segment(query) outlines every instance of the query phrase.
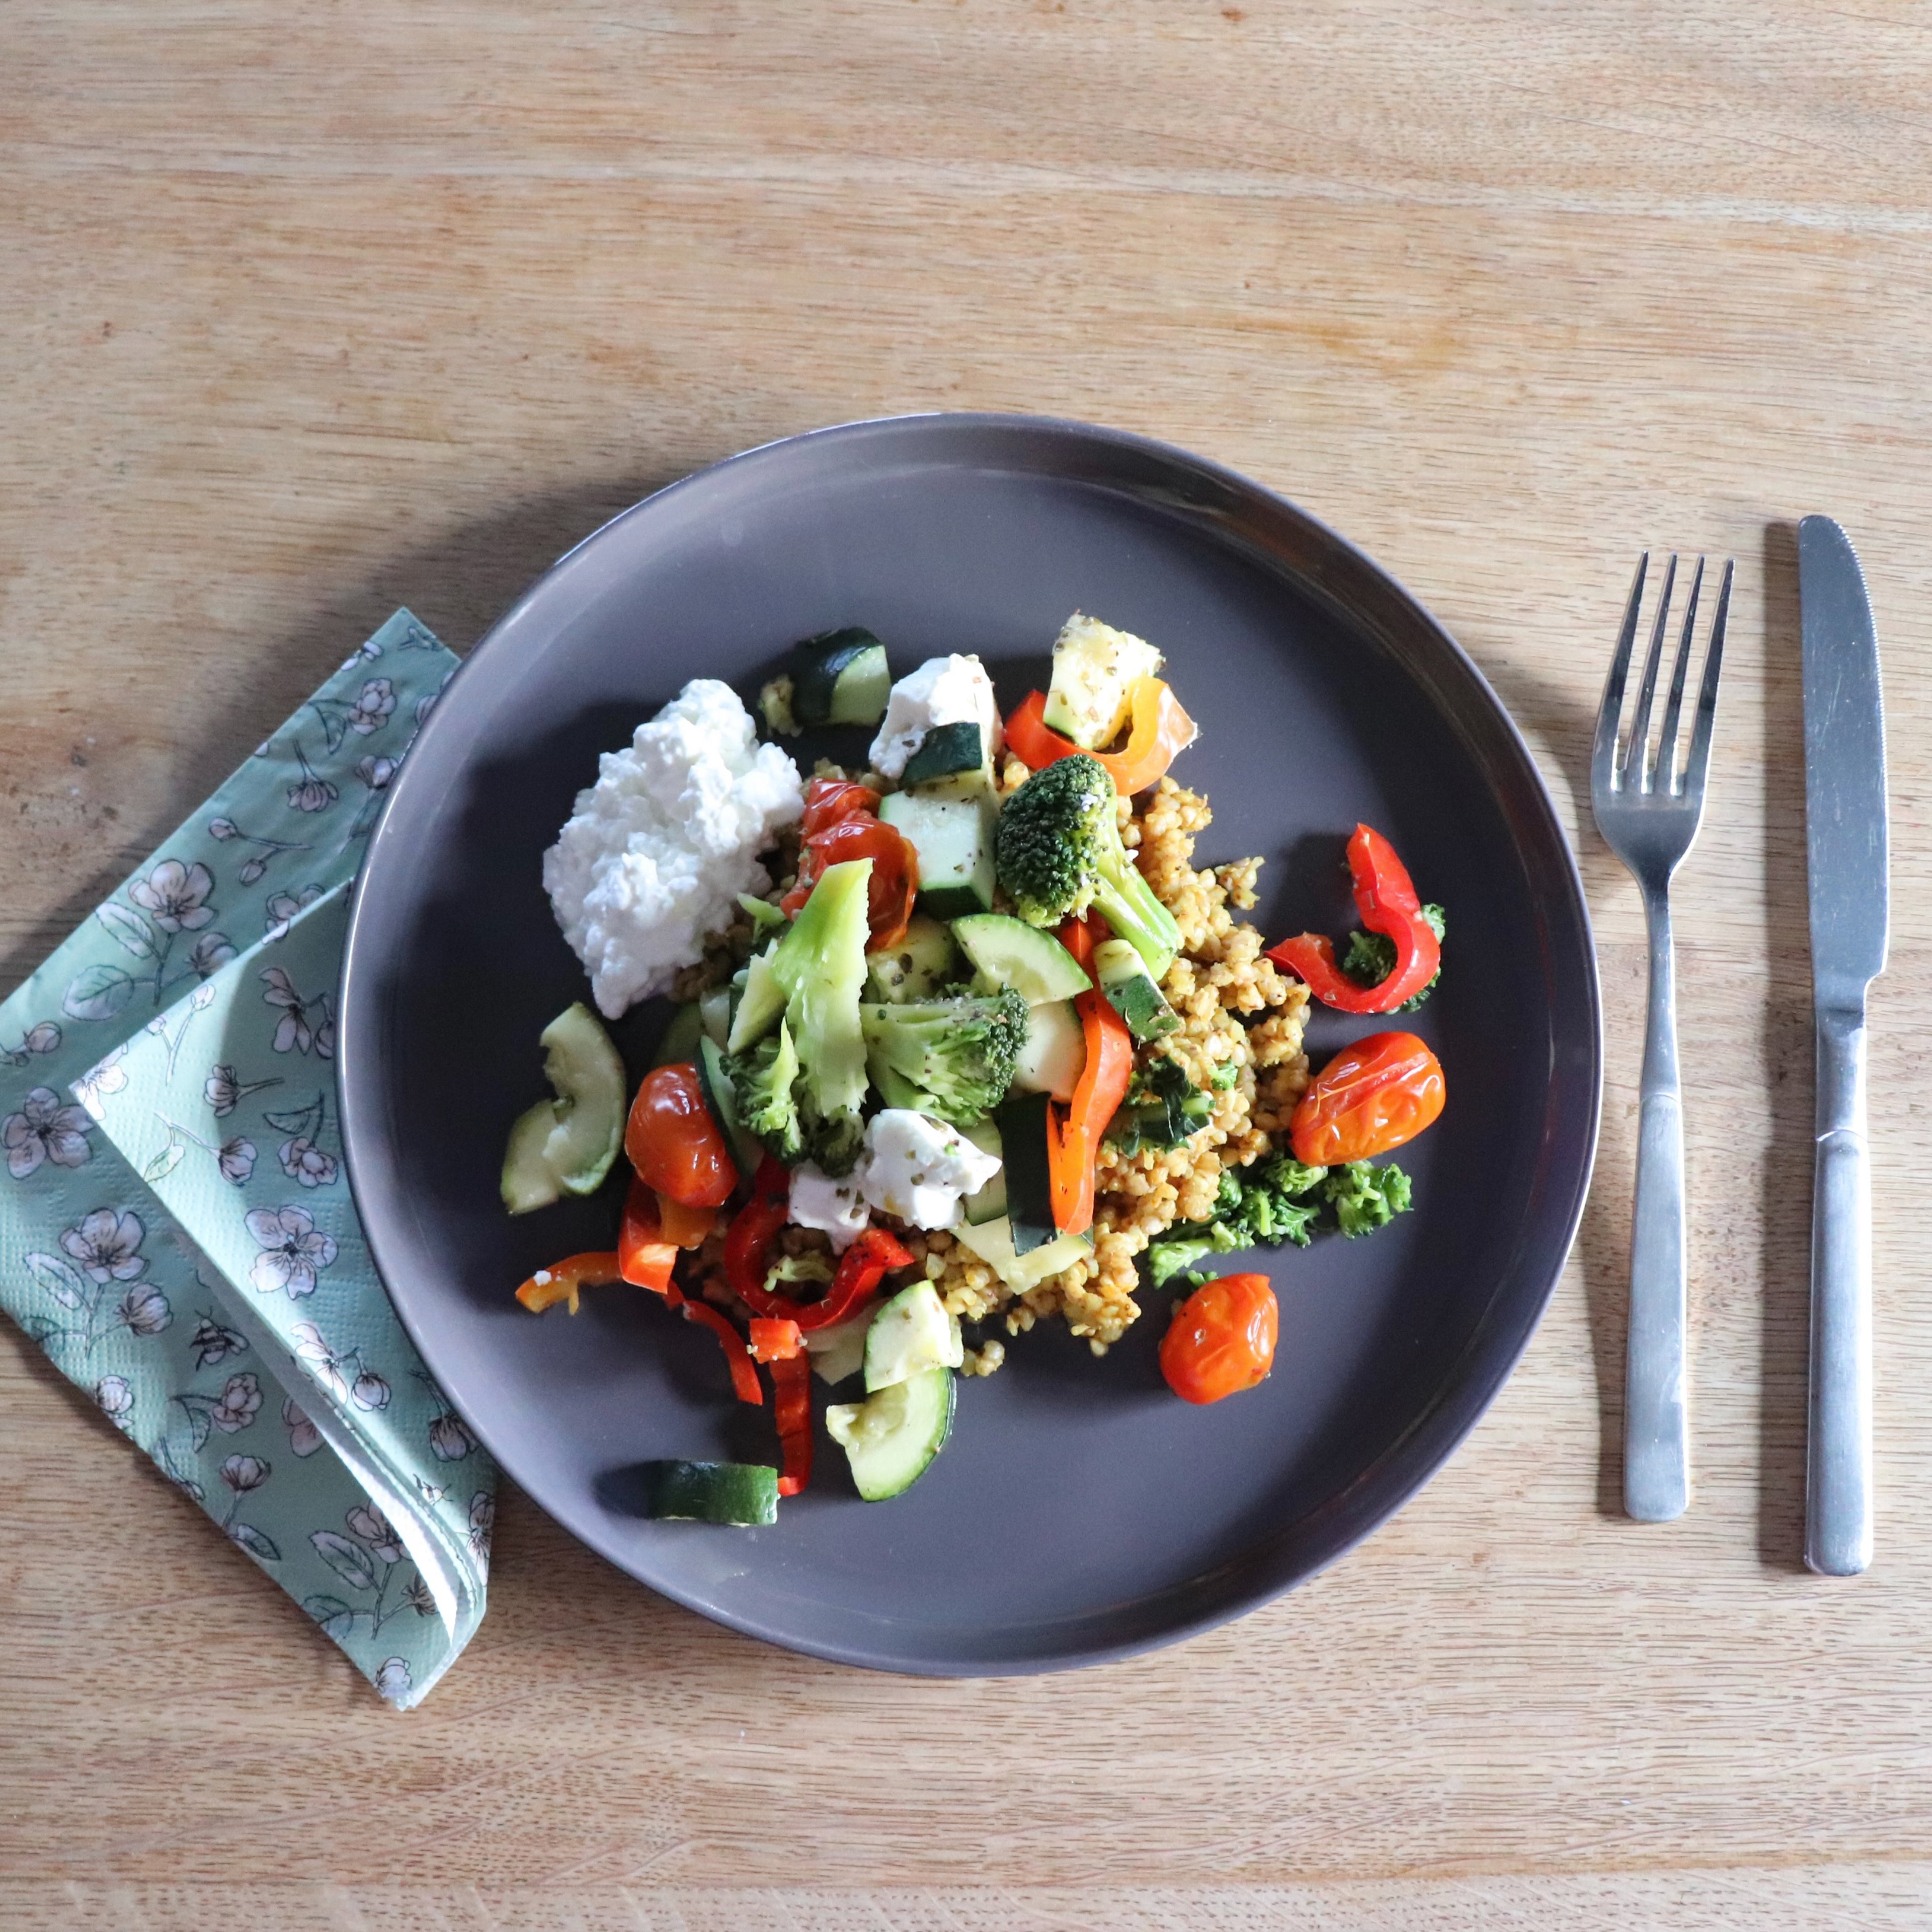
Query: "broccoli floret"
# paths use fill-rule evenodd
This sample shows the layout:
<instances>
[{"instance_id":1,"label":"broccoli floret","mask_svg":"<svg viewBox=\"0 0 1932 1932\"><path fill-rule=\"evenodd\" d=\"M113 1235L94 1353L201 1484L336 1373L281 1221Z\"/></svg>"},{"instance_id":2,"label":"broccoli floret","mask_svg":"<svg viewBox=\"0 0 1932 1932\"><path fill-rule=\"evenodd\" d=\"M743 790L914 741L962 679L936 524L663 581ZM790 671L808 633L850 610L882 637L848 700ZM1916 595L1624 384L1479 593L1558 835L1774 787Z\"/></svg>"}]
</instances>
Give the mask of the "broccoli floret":
<instances>
[{"instance_id":1,"label":"broccoli floret","mask_svg":"<svg viewBox=\"0 0 1932 1932\"><path fill-rule=\"evenodd\" d=\"M777 1034L766 1037L748 1052L727 1061L740 1122L775 1158L788 1166L797 1164L803 1155L802 1132L793 1087L800 1072L800 1062L787 1023L781 1018Z\"/></svg>"},{"instance_id":2,"label":"broccoli floret","mask_svg":"<svg viewBox=\"0 0 1932 1932\"><path fill-rule=\"evenodd\" d=\"M866 1121L857 1108L841 1108L823 1112L801 1088L799 1112L805 1156L830 1176L840 1179L850 1174L864 1150Z\"/></svg>"},{"instance_id":3,"label":"broccoli floret","mask_svg":"<svg viewBox=\"0 0 1932 1932\"><path fill-rule=\"evenodd\" d=\"M1306 1165L1286 1154L1277 1156L1258 1169L1259 1177L1267 1186L1283 1196L1297 1197L1311 1193L1322 1181L1329 1171L1324 1167Z\"/></svg>"},{"instance_id":4,"label":"broccoli floret","mask_svg":"<svg viewBox=\"0 0 1932 1932\"><path fill-rule=\"evenodd\" d=\"M908 1086L920 1096L911 1104L952 1125L970 1125L982 1118L1006 1096L1025 1038L1028 1011L1024 998L1010 988L929 1001L863 1006L862 1024L873 1078L890 1102L905 1104Z\"/></svg>"},{"instance_id":5,"label":"broccoli floret","mask_svg":"<svg viewBox=\"0 0 1932 1932\"><path fill-rule=\"evenodd\" d=\"M1160 1055L1133 1074L1126 1096L1106 1132L1124 1156L1131 1156L1144 1147L1172 1148L1180 1145L1210 1122L1214 1103L1212 1093L1194 1085L1179 1064L1169 1056Z\"/></svg>"},{"instance_id":6,"label":"broccoli floret","mask_svg":"<svg viewBox=\"0 0 1932 1932\"><path fill-rule=\"evenodd\" d=\"M996 874L1021 917L1034 926L1050 927L1097 907L1115 933L1133 944L1156 985L1164 976L1179 949L1180 930L1121 844L1114 812L1115 788L1104 766L1085 754L1058 758L1032 776L1004 802L995 832Z\"/></svg>"},{"instance_id":7,"label":"broccoli floret","mask_svg":"<svg viewBox=\"0 0 1932 1932\"><path fill-rule=\"evenodd\" d=\"M1231 1239L1216 1239L1214 1230L1207 1233L1174 1236L1150 1244L1147 1251L1150 1286L1159 1288L1178 1274L1185 1276L1193 1269L1193 1264L1210 1253L1228 1251L1240 1244Z\"/></svg>"},{"instance_id":8,"label":"broccoli floret","mask_svg":"<svg viewBox=\"0 0 1932 1932\"><path fill-rule=\"evenodd\" d=\"M866 1046L860 1022L860 997L865 980L871 860L833 864L820 875L802 910L768 954L754 957L737 1014L770 1010L767 1026L777 1022L782 1011L800 1065L794 1089L806 1150L830 1174L849 1173L863 1138L862 1110L866 1096ZM742 1053L748 1047L734 1019L732 1041Z\"/></svg>"},{"instance_id":9,"label":"broccoli floret","mask_svg":"<svg viewBox=\"0 0 1932 1932\"><path fill-rule=\"evenodd\" d=\"M1352 1238L1368 1234L1387 1224L1396 1214L1407 1210L1412 1204L1412 1183L1402 1170L1392 1164L1377 1168L1363 1160L1328 1171L1322 1190L1326 1199L1334 1208L1342 1233Z\"/></svg>"},{"instance_id":10,"label":"broccoli floret","mask_svg":"<svg viewBox=\"0 0 1932 1932\"><path fill-rule=\"evenodd\" d=\"M1342 972L1364 987L1379 985L1394 970L1396 958L1395 942L1385 935L1358 931L1352 932L1348 948L1340 962ZM1433 903L1422 907L1422 915L1440 942L1445 934L1446 921L1443 908ZM1442 970L1438 963L1437 972L1418 993L1395 1010L1406 1012L1415 1010L1426 1001L1439 980Z\"/></svg>"}]
</instances>

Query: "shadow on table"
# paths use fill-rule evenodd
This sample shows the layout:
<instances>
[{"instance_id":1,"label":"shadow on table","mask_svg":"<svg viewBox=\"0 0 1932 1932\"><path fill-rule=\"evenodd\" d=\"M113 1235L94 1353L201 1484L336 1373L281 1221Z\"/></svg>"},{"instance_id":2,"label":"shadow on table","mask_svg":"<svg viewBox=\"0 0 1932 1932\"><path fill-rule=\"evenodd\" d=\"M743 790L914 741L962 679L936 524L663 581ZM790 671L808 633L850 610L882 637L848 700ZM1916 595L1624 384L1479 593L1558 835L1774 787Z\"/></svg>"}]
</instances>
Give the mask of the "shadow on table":
<instances>
[{"instance_id":1,"label":"shadow on table","mask_svg":"<svg viewBox=\"0 0 1932 1932\"><path fill-rule=\"evenodd\" d=\"M1606 1016L1605 1076L1606 1098L1592 1183L1574 1251L1583 1279L1599 1418L1596 1506L1601 1515L1622 1519L1622 1468L1630 1216L1636 1145L1624 1119L1606 1100L1622 1055L1633 1049L1622 1034L1616 961L1606 958L1598 942ZM1597 831L1590 806L1589 764L1596 718L1594 696L1588 704L1515 664L1491 658L1481 667L1516 723L1540 754L1544 776L1560 796L1566 788L1576 828L1575 849L1588 899L1598 909L1618 891L1636 890ZM1608 602L1600 668L1607 670L1618 607ZM1641 1039L1641 1006L1632 1039Z\"/></svg>"}]
</instances>

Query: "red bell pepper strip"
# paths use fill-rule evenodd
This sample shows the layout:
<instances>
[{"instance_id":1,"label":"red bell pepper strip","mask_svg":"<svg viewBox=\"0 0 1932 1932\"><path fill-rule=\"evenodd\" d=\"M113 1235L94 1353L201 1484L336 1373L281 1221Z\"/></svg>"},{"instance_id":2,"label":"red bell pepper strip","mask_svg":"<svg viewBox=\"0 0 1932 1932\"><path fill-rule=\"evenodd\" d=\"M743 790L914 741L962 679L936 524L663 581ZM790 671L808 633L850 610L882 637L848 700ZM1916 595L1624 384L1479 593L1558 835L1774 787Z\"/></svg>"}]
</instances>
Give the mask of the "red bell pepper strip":
<instances>
[{"instance_id":1,"label":"red bell pepper strip","mask_svg":"<svg viewBox=\"0 0 1932 1932\"><path fill-rule=\"evenodd\" d=\"M735 1327L722 1311L700 1300L685 1299L682 1304L683 1316L711 1329L718 1335L738 1400L754 1406L763 1406L764 1394L754 1364Z\"/></svg>"},{"instance_id":2,"label":"red bell pepper strip","mask_svg":"<svg viewBox=\"0 0 1932 1932\"><path fill-rule=\"evenodd\" d=\"M1127 742L1119 752L1091 753L1108 772L1123 797L1148 789L1164 776L1175 756L1197 736L1198 730L1163 680L1147 676L1136 682L1131 696L1132 721ZM1036 691L1028 695L1005 724L1007 745L1016 757L1034 770L1082 748L1044 724L1045 695Z\"/></svg>"},{"instance_id":3,"label":"red bell pepper strip","mask_svg":"<svg viewBox=\"0 0 1932 1932\"><path fill-rule=\"evenodd\" d=\"M560 1301L567 1301L572 1316L578 1312L580 1289L614 1282L621 1279L620 1256L614 1251L577 1253L538 1271L518 1288L515 1298L530 1311L540 1313Z\"/></svg>"},{"instance_id":4,"label":"red bell pepper strip","mask_svg":"<svg viewBox=\"0 0 1932 1932\"><path fill-rule=\"evenodd\" d=\"M1048 1160L1050 1185L1055 1226L1063 1234L1083 1232L1093 1221L1096 1168L1102 1137L1127 1092L1133 1069L1133 1039L1125 1022L1103 994L1092 988L1076 997L1075 1004L1082 1020L1087 1058L1064 1123L1055 1108L1049 1111Z\"/></svg>"},{"instance_id":5,"label":"red bell pepper strip","mask_svg":"<svg viewBox=\"0 0 1932 1932\"><path fill-rule=\"evenodd\" d=\"M794 1306L788 1298L770 1293L764 1286L772 1246L790 1218L787 1196L755 1193L734 1219L726 1237L723 1261L727 1280L735 1294L754 1316L769 1318L789 1317Z\"/></svg>"},{"instance_id":6,"label":"red bell pepper strip","mask_svg":"<svg viewBox=\"0 0 1932 1932\"><path fill-rule=\"evenodd\" d=\"M1333 944L1327 935L1306 934L1286 940L1267 952L1268 959L1301 977L1316 998L1337 1010L1355 1014L1382 1014L1397 1010L1430 982L1440 966L1440 943L1426 918L1407 871L1387 840L1366 824L1358 824L1348 844L1347 854L1358 912L1365 928L1390 938L1395 946L1396 961L1388 976L1373 987L1364 987L1342 972L1336 962Z\"/></svg>"},{"instance_id":7,"label":"red bell pepper strip","mask_svg":"<svg viewBox=\"0 0 1932 1932\"><path fill-rule=\"evenodd\" d=\"M867 1227L841 1257L835 1276L824 1298L816 1304L794 1307L790 1312L802 1330L833 1326L851 1316L873 1294L885 1274L912 1265L913 1256L895 1237L882 1228Z\"/></svg>"},{"instance_id":8,"label":"red bell pepper strip","mask_svg":"<svg viewBox=\"0 0 1932 1932\"><path fill-rule=\"evenodd\" d=\"M808 1484L814 1456L811 1398L812 1371L809 1358L801 1351L774 1360L770 1366L774 1390L774 1415L782 1455L782 1468L777 1486L779 1495L788 1497L799 1493Z\"/></svg>"},{"instance_id":9,"label":"red bell pepper strip","mask_svg":"<svg viewBox=\"0 0 1932 1932\"><path fill-rule=\"evenodd\" d=\"M618 1264L622 1280L668 1296L671 1292L671 1275L679 1250L676 1244L665 1239L658 1210L658 1197L644 1181L633 1177L619 1232Z\"/></svg>"},{"instance_id":10,"label":"red bell pepper strip","mask_svg":"<svg viewBox=\"0 0 1932 1932\"><path fill-rule=\"evenodd\" d=\"M796 1321L784 1318L754 1318L748 1323L748 1348L753 1359L762 1364L772 1364L785 1361L799 1354L803 1349L802 1334Z\"/></svg>"}]
</instances>

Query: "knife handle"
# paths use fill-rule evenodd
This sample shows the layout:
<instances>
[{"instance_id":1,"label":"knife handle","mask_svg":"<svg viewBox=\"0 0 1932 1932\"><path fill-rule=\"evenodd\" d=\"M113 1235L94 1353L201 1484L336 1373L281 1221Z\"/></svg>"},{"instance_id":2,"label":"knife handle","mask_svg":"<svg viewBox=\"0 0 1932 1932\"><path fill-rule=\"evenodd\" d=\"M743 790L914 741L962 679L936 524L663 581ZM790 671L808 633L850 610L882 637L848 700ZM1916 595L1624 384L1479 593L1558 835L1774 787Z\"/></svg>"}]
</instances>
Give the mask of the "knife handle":
<instances>
[{"instance_id":1,"label":"knife handle","mask_svg":"<svg viewBox=\"0 0 1932 1932\"><path fill-rule=\"evenodd\" d=\"M1625 1398L1624 1491L1625 1510L1635 1520L1664 1522L1682 1516L1688 1502L1688 1317L1684 1151L1675 1008L1674 957L1668 896L1663 890L1646 894L1649 950L1648 1013L1641 1090L1641 1108L1632 1248Z\"/></svg>"},{"instance_id":2,"label":"knife handle","mask_svg":"<svg viewBox=\"0 0 1932 1932\"><path fill-rule=\"evenodd\" d=\"M1855 1575L1868 1567L1873 1550L1873 1382L1871 1287L1871 1196L1867 1135L1866 1030L1862 1006L1854 1010L1821 1007L1817 1016L1817 1101L1813 1226L1805 1562L1812 1570L1826 1575Z\"/></svg>"}]
</instances>

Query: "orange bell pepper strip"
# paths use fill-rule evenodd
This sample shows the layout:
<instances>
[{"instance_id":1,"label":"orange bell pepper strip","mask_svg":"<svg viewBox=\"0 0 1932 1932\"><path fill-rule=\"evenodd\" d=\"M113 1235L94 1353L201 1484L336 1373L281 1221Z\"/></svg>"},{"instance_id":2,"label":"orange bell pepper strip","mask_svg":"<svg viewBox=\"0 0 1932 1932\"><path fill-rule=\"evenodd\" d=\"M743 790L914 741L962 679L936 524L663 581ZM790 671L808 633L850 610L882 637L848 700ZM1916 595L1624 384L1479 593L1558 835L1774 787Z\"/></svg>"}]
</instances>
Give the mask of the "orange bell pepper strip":
<instances>
[{"instance_id":1,"label":"orange bell pepper strip","mask_svg":"<svg viewBox=\"0 0 1932 1932\"><path fill-rule=\"evenodd\" d=\"M1090 911L1082 919L1069 919L1063 922L1056 935L1091 980L1094 950L1096 945L1111 936L1111 928L1102 914Z\"/></svg>"},{"instance_id":2,"label":"orange bell pepper strip","mask_svg":"<svg viewBox=\"0 0 1932 1932\"><path fill-rule=\"evenodd\" d=\"M686 1298L682 1304L683 1316L712 1329L720 1341L737 1400L752 1406L763 1406L764 1394L754 1364L735 1327L721 1310L702 1300Z\"/></svg>"},{"instance_id":3,"label":"orange bell pepper strip","mask_svg":"<svg viewBox=\"0 0 1932 1932\"><path fill-rule=\"evenodd\" d=\"M1165 775L1176 756L1198 736L1198 728L1164 680L1150 676L1136 680L1130 694L1131 721L1127 742L1118 752L1091 754L1108 772L1123 797L1150 788ZM1016 756L1034 770L1082 748L1044 724L1045 694L1036 691L1028 695L1005 724L1007 744Z\"/></svg>"},{"instance_id":4,"label":"orange bell pepper strip","mask_svg":"<svg viewBox=\"0 0 1932 1932\"><path fill-rule=\"evenodd\" d=\"M660 1214L659 1197L645 1183L633 1177L620 1226L618 1256L621 1276L626 1282L669 1297L675 1292L671 1287L671 1274L680 1250L675 1243L666 1238Z\"/></svg>"},{"instance_id":5,"label":"orange bell pepper strip","mask_svg":"<svg viewBox=\"0 0 1932 1932\"><path fill-rule=\"evenodd\" d=\"M782 1455L782 1467L776 1488L782 1496L799 1494L808 1484L814 1458L811 1397L812 1370L808 1357L801 1352L772 1361L771 1370L774 1388L774 1415Z\"/></svg>"},{"instance_id":6,"label":"orange bell pepper strip","mask_svg":"<svg viewBox=\"0 0 1932 1932\"><path fill-rule=\"evenodd\" d=\"M700 1246L716 1224L718 1210L715 1208L692 1208L677 1202L661 1192L657 1197L658 1217L664 1240L680 1249L694 1249Z\"/></svg>"},{"instance_id":7,"label":"orange bell pepper strip","mask_svg":"<svg viewBox=\"0 0 1932 1932\"><path fill-rule=\"evenodd\" d=\"M1096 1161L1102 1136L1126 1094L1133 1070L1133 1041L1127 1025L1102 993L1093 988L1076 997L1075 1005L1082 1020L1087 1059L1064 1123L1052 1109L1048 1137L1049 1180L1055 1226L1064 1234L1083 1232L1093 1223Z\"/></svg>"},{"instance_id":8,"label":"orange bell pepper strip","mask_svg":"<svg viewBox=\"0 0 1932 1932\"><path fill-rule=\"evenodd\" d=\"M797 1356L803 1348L802 1334L796 1322L784 1318L757 1318L748 1323L748 1348L754 1360L771 1365Z\"/></svg>"},{"instance_id":9,"label":"orange bell pepper strip","mask_svg":"<svg viewBox=\"0 0 1932 1932\"><path fill-rule=\"evenodd\" d=\"M580 1288L614 1282L621 1279L620 1256L615 1252L587 1252L574 1255L546 1268L540 1268L516 1290L516 1299L530 1311L540 1313L560 1302L567 1302L572 1315L578 1313Z\"/></svg>"}]
</instances>

